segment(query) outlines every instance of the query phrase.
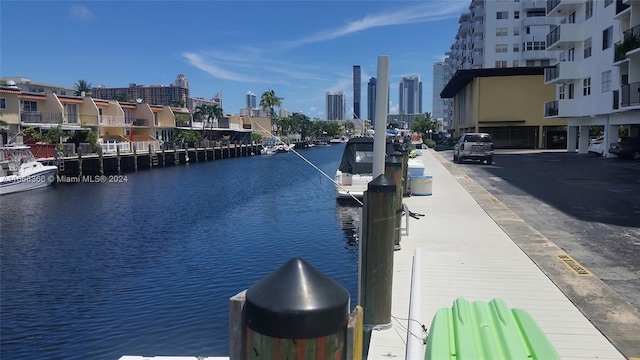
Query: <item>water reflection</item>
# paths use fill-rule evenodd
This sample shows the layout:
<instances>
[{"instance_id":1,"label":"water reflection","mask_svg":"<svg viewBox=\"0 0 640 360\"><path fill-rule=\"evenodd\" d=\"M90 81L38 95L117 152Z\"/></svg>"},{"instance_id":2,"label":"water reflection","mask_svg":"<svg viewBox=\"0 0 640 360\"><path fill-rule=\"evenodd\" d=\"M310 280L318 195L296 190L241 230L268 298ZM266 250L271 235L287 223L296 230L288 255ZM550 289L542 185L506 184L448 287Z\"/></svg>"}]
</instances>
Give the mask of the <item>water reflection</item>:
<instances>
[{"instance_id":1,"label":"water reflection","mask_svg":"<svg viewBox=\"0 0 640 360\"><path fill-rule=\"evenodd\" d=\"M346 239L348 245L353 246L357 246L359 241L361 220L361 207L357 204L341 202L336 202L336 217L341 228L344 233L345 241Z\"/></svg>"}]
</instances>

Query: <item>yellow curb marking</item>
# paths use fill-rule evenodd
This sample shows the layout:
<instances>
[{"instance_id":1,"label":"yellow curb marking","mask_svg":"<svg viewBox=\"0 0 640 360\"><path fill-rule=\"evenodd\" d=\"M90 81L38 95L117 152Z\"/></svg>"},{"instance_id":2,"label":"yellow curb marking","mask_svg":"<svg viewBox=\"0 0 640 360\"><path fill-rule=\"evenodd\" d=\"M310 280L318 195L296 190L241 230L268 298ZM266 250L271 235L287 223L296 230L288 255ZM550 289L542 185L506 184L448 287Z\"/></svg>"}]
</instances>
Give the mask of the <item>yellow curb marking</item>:
<instances>
[{"instance_id":1,"label":"yellow curb marking","mask_svg":"<svg viewBox=\"0 0 640 360\"><path fill-rule=\"evenodd\" d=\"M580 276L593 276L593 274L577 262L576 260L565 254L560 254L562 255L557 255L558 259L564 263L567 268L568 268L577 275Z\"/></svg>"},{"instance_id":2,"label":"yellow curb marking","mask_svg":"<svg viewBox=\"0 0 640 360\"><path fill-rule=\"evenodd\" d=\"M501 203L500 202L499 200L493 197L489 199L491 200L491 201L497 204Z\"/></svg>"}]
</instances>

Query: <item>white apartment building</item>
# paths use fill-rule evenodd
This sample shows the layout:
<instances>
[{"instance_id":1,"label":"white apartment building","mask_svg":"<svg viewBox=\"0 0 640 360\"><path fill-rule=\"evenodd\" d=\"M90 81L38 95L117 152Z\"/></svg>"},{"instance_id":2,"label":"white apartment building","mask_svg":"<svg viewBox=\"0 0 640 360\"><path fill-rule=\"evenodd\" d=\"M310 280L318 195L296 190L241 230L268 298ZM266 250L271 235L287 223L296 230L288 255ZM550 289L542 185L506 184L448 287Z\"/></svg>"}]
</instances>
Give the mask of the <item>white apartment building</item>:
<instances>
[{"instance_id":1,"label":"white apartment building","mask_svg":"<svg viewBox=\"0 0 640 360\"><path fill-rule=\"evenodd\" d=\"M472 0L468 12L463 13L459 19L459 29L446 61L451 66L449 80L458 69L536 66L547 66L555 57L553 53L546 51L545 46L546 36L559 19L545 16L547 2L543 0Z\"/></svg>"},{"instance_id":2,"label":"white apartment building","mask_svg":"<svg viewBox=\"0 0 640 360\"><path fill-rule=\"evenodd\" d=\"M446 62L443 61L434 63L433 67L432 98L432 110L431 117L434 119L441 119L443 130L451 130L452 106L452 100L448 98L444 99L440 97L440 93L444 88L450 78L448 75L449 71L448 68L449 66Z\"/></svg>"},{"instance_id":3,"label":"white apartment building","mask_svg":"<svg viewBox=\"0 0 640 360\"><path fill-rule=\"evenodd\" d=\"M547 18L558 18L562 21L548 33L546 42L547 50L556 51L557 57L550 68L545 69L545 84L556 84L556 101L544 104L545 118L566 118L568 127L567 142L567 151L588 152L590 126L601 126L604 132L605 156L608 156L608 144L616 142L621 135L640 136L640 0L550 0L547 4ZM625 134L620 134L620 128L625 125Z\"/></svg>"}]
</instances>

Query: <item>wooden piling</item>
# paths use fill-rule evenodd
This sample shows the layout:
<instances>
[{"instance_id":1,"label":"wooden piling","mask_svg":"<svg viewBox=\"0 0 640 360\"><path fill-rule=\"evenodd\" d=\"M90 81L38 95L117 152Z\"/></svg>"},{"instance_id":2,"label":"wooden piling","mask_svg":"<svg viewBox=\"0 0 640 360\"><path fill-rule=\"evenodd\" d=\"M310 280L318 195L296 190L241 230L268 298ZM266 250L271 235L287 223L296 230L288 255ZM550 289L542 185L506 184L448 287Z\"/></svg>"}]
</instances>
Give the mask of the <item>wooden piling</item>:
<instances>
[{"instance_id":1,"label":"wooden piling","mask_svg":"<svg viewBox=\"0 0 640 360\"><path fill-rule=\"evenodd\" d=\"M99 166L99 173L101 176L104 175L104 161L102 147L100 147L98 148Z\"/></svg>"},{"instance_id":2,"label":"wooden piling","mask_svg":"<svg viewBox=\"0 0 640 360\"><path fill-rule=\"evenodd\" d=\"M161 152L163 160L162 159L163 163L163 167L166 167L166 155L164 147L162 147L161 150Z\"/></svg>"},{"instance_id":3,"label":"wooden piling","mask_svg":"<svg viewBox=\"0 0 640 360\"><path fill-rule=\"evenodd\" d=\"M137 150L137 146L134 144L132 144L133 150L134 169L134 171L136 171L138 170L138 163Z\"/></svg>"},{"instance_id":4,"label":"wooden piling","mask_svg":"<svg viewBox=\"0 0 640 360\"><path fill-rule=\"evenodd\" d=\"M118 146L116 146L116 151L117 169L117 174L120 175L121 175L121 160L120 147Z\"/></svg>"},{"instance_id":5,"label":"wooden piling","mask_svg":"<svg viewBox=\"0 0 640 360\"><path fill-rule=\"evenodd\" d=\"M155 152L153 151L152 150L152 145L150 144L148 145L149 163L149 168L152 169L154 165L154 156L156 156ZM157 165L156 163L155 165Z\"/></svg>"},{"instance_id":6,"label":"wooden piling","mask_svg":"<svg viewBox=\"0 0 640 360\"><path fill-rule=\"evenodd\" d=\"M294 258L277 270L264 278L247 290L244 308L246 325L245 352L245 359L263 359L340 360L345 358L345 345L346 331L349 314L349 295L346 290L315 268L300 258Z\"/></svg>"},{"instance_id":7,"label":"wooden piling","mask_svg":"<svg viewBox=\"0 0 640 360\"><path fill-rule=\"evenodd\" d=\"M83 167L82 152L80 148L79 147L77 152L78 160L78 175L81 179L83 175Z\"/></svg>"},{"instance_id":8,"label":"wooden piling","mask_svg":"<svg viewBox=\"0 0 640 360\"><path fill-rule=\"evenodd\" d=\"M396 194L395 198L396 202L396 218L395 225L394 246L396 250L400 250L401 229L402 210L403 188L403 181L402 174L403 170L402 155L390 155L385 162L385 175L391 178L396 185Z\"/></svg>"},{"instance_id":9,"label":"wooden piling","mask_svg":"<svg viewBox=\"0 0 640 360\"><path fill-rule=\"evenodd\" d=\"M384 329L391 326L391 310L395 224L396 220L396 185L390 177L384 175L380 175L369 183L364 197L363 214L364 223L362 227L363 236L362 244L360 304L364 309L364 324L367 329Z\"/></svg>"}]
</instances>

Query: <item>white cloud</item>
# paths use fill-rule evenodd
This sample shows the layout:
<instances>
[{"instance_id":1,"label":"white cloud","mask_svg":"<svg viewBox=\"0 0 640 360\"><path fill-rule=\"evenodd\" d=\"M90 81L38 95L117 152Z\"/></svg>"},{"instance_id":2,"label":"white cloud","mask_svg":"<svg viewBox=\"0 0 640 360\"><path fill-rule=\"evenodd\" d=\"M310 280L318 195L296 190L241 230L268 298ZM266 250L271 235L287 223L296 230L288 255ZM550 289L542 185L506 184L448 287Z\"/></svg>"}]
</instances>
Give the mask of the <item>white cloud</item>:
<instances>
[{"instance_id":1,"label":"white cloud","mask_svg":"<svg viewBox=\"0 0 640 360\"><path fill-rule=\"evenodd\" d=\"M235 81L242 82L265 82L265 81L251 77L249 77L235 73L225 70L214 64L210 62L205 61L200 55L192 53L183 53L183 56L187 59L190 64L214 77L222 79Z\"/></svg>"},{"instance_id":2,"label":"white cloud","mask_svg":"<svg viewBox=\"0 0 640 360\"><path fill-rule=\"evenodd\" d=\"M94 13L85 6L81 6L79 5L77 6L72 6L70 9L70 17L73 19L88 21L86 20L92 20L94 17Z\"/></svg>"},{"instance_id":3,"label":"white cloud","mask_svg":"<svg viewBox=\"0 0 640 360\"><path fill-rule=\"evenodd\" d=\"M469 7L465 1L435 1L405 8L391 12L384 12L373 15L368 15L363 18L333 29L329 29L306 37L284 43L284 45L294 47L305 44L330 40L348 35L354 33L378 27L413 23L430 22L458 16Z\"/></svg>"}]
</instances>

